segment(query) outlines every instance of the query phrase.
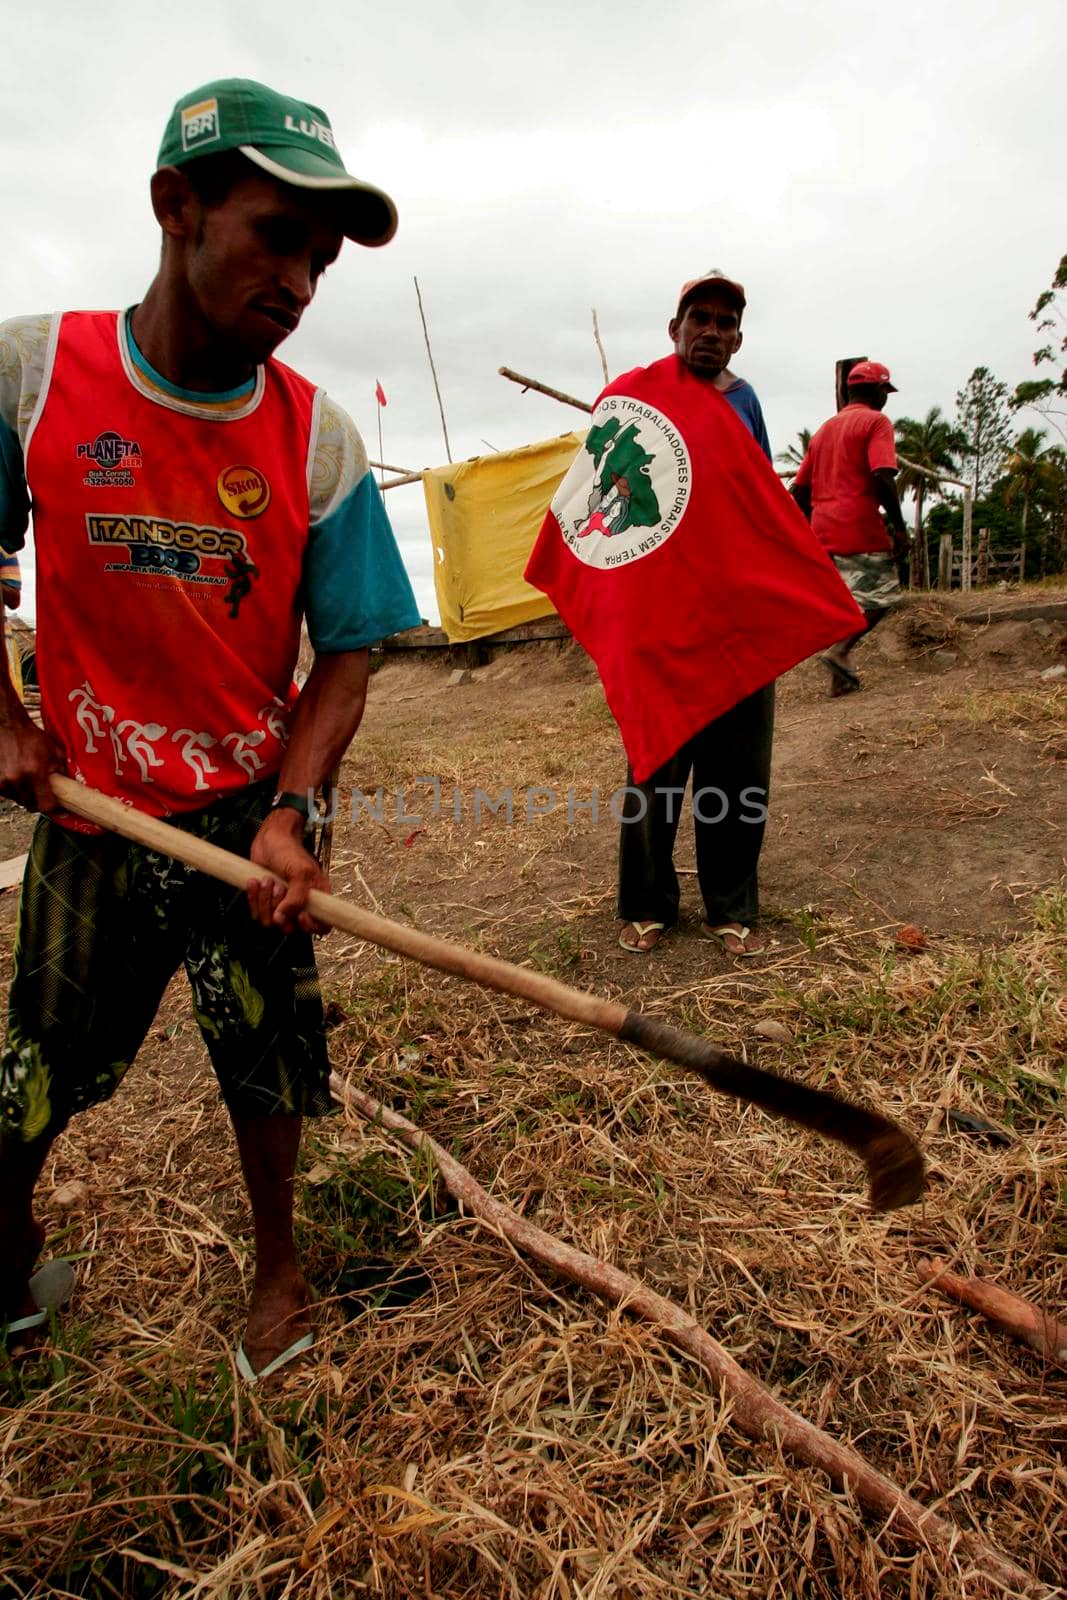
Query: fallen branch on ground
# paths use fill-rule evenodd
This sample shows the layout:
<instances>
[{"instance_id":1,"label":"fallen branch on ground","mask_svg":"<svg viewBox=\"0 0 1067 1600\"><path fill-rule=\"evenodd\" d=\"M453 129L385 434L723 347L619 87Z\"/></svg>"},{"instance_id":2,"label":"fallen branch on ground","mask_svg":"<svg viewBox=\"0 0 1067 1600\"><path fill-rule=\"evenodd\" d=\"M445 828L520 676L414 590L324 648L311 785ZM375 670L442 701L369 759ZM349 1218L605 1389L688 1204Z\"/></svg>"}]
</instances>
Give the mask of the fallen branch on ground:
<instances>
[{"instance_id":1,"label":"fallen branch on ground","mask_svg":"<svg viewBox=\"0 0 1067 1600\"><path fill-rule=\"evenodd\" d=\"M1027 1300L991 1282L970 1276L961 1276L949 1270L942 1259L922 1259L917 1267L920 1278L983 1315L1001 1329L1032 1348L1048 1360L1067 1369L1067 1325L1048 1315Z\"/></svg>"},{"instance_id":2,"label":"fallen branch on ground","mask_svg":"<svg viewBox=\"0 0 1067 1600\"><path fill-rule=\"evenodd\" d=\"M739 1365L727 1351L678 1306L624 1272L549 1235L489 1195L457 1160L410 1121L354 1088L334 1072L330 1085L336 1099L367 1121L387 1129L412 1150L431 1153L447 1190L467 1211L489 1225L518 1250L607 1301L649 1321L672 1344L697 1361L720 1384L736 1424L751 1438L767 1442L825 1472L833 1482L847 1486L864 1508L891 1521L893 1528L928 1549L941 1565L953 1555L966 1557L972 1571L1015 1593L1038 1594L1045 1587L978 1536L964 1533L950 1520L924 1506L854 1451L788 1408Z\"/></svg>"}]
</instances>

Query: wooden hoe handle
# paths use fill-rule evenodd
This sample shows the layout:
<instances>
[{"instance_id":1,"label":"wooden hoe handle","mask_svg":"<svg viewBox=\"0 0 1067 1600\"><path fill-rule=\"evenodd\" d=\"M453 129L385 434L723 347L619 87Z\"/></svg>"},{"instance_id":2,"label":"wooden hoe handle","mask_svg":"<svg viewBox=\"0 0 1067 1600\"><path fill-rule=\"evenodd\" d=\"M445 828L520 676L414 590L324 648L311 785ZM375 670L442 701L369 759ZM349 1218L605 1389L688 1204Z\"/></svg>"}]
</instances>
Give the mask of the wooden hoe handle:
<instances>
[{"instance_id":1,"label":"wooden hoe handle","mask_svg":"<svg viewBox=\"0 0 1067 1600\"><path fill-rule=\"evenodd\" d=\"M528 1002L567 1019L597 1029L695 1071L715 1090L790 1120L847 1146L864 1161L868 1172L871 1205L880 1211L916 1202L923 1190L924 1163L916 1140L889 1119L834 1095L746 1064L701 1039L623 1005L574 988L529 969L467 949L371 913L333 895L313 890L307 903L310 914L324 924L431 967ZM53 789L68 811L241 889L268 874L249 861L61 775L53 775Z\"/></svg>"}]
</instances>

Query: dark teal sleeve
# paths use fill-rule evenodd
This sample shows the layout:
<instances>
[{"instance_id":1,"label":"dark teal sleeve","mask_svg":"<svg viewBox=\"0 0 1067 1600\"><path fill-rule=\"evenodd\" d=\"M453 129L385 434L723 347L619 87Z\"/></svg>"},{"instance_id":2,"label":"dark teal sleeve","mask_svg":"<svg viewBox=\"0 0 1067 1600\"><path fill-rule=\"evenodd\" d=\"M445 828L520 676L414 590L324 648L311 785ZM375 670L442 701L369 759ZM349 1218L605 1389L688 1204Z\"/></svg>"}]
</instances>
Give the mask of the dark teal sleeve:
<instances>
[{"instance_id":1,"label":"dark teal sleeve","mask_svg":"<svg viewBox=\"0 0 1067 1600\"><path fill-rule=\"evenodd\" d=\"M421 617L376 483L369 470L331 514L311 527L304 563L303 594L309 637L316 653L337 653L365 648L392 634L418 625Z\"/></svg>"},{"instance_id":2,"label":"dark teal sleeve","mask_svg":"<svg viewBox=\"0 0 1067 1600\"><path fill-rule=\"evenodd\" d=\"M0 548L8 552L15 552L23 547L29 519L30 506L21 447L17 435L4 421L0 419Z\"/></svg>"}]
</instances>

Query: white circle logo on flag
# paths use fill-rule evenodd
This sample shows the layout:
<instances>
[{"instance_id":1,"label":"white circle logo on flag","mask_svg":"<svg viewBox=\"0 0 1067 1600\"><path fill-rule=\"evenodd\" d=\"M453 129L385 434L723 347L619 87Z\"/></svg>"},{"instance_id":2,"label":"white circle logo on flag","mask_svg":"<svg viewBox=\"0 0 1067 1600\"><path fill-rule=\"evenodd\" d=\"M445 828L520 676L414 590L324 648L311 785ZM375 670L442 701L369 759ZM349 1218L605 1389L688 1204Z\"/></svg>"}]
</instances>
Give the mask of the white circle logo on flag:
<instances>
[{"instance_id":1,"label":"white circle logo on flag","mask_svg":"<svg viewBox=\"0 0 1067 1600\"><path fill-rule=\"evenodd\" d=\"M690 454L679 431L660 410L628 396L611 394L598 403L584 445L559 486L551 507L567 546L583 563L604 571L641 559L661 547L678 527L687 504L691 486Z\"/></svg>"}]
</instances>

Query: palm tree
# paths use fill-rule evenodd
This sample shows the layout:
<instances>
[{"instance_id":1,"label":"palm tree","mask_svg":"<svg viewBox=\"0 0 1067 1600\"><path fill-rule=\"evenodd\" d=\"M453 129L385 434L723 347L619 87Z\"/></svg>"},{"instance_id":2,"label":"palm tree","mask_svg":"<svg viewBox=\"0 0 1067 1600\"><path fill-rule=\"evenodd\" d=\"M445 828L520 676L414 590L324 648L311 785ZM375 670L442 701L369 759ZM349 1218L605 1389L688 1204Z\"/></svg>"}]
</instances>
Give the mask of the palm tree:
<instances>
[{"instance_id":1,"label":"palm tree","mask_svg":"<svg viewBox=\"0 0 1067 1600\"><path fill-rule=\"evenodd\" d=\"M797 436L798 444L792 444L775 456L776 463L795 473L801 464L812 439L812 430L804 428L799 430Z\"/></svg>"},{"instance_id":2,"label":"palm tree","mask_svg":"<svg viewBox=\"0 0 1067 1600\"><path fill-rule=\"evenodd\" d=\"M1046 431L1028 427L1019 434L1005 464L1006 482L1004 489L1004 503L1011 504L1022 498L1021 522L1020 579L1025 575L1028 517L1031 504L1036 492L1052 483L1057 469L1056 458L1060 452L1054 447L1043 447Z\"/></svg>"},{"instance_id":3,"label":"palm tree","mask_svg":"<svg viewBox=\"0 0 1067 1600\"><path fill-rule=\"evenodd\" d=\"M930 587L929 553L923 529L924 502L928 495L940 496L943 492L937 480L939 476L957 477L959 473L958 454L965 444L962 434L943 414L940 407L934 405L921 420L904 417L896 422L896 439L900 461L897 485L899 493L911 493L914 498L914 551L919 564L918 578L920 587Z\"/></svg>"}]
</instances>

